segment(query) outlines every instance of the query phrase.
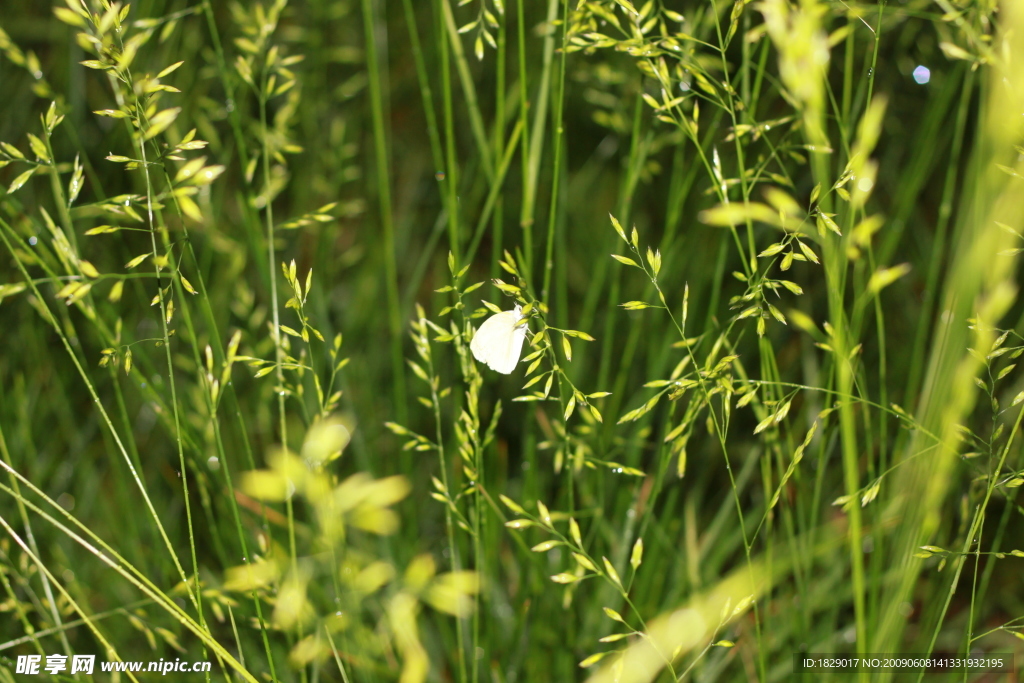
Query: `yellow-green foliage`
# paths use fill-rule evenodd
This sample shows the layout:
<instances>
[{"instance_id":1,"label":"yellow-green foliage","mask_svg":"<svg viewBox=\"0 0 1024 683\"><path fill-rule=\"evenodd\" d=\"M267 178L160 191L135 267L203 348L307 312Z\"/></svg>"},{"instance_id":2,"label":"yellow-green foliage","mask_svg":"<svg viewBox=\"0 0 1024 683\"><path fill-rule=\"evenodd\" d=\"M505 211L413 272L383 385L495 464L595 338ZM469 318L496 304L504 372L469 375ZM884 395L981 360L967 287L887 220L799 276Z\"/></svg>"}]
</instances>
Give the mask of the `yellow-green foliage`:
<instances>
[{"instance_id":1,"label":"yellow-green foliage","mask_svg":"<svg viewBox=\"0 0 1024 683\"><path fill-rule=\"evenodd\" d=\"M1024 3L1012 1L927 2L520 0L267 0L251 2L60 0L52 6L8 2L0 16L0 587L0 681L17 679L18 656L95 654L104 661L211 661L211 680L380 682L790 680L796 653L1014 653L1024 662L1022 454L1024 332L1016 260L1024 248ZM519 306L526 343L511 375L477 362L470 344L485 317Z\"/></svg>"}]
</instances>

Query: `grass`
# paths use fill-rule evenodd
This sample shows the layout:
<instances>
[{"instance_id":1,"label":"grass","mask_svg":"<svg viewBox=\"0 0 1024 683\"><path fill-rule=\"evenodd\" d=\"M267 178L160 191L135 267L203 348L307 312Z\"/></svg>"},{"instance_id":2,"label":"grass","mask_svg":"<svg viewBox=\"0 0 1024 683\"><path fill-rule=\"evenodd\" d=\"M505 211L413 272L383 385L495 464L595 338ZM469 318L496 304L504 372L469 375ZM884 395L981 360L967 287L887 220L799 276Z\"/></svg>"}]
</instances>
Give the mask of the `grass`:
<instances>
[{"instance_id":1,"label":"grass","mask_svg":"<svg viewBox=\"0 0 1024 683\"><path fill-rule=\"evenodd\" d=\"M1021 3L789 3L463 2L181 3L73 1L50 8L20 5L0 17L0 184L0 328L0 527L0 681L20 680L19 656L97 654L98 661L211 661L207 680L380 682L790 680L800 653L1014 654L1024 667L1022 388L1016 361L1024 349L1015 260L1024 228L1024 45ZM475 361L468 345L484 316L521 304L531 332L516 372L502 376ZM916 669L914 680L1014 680L1014 674ZM888 680L899 673L862 671L857 680ZM64 669L53 680L84 680Z\"/></svg>"}]
</instances>

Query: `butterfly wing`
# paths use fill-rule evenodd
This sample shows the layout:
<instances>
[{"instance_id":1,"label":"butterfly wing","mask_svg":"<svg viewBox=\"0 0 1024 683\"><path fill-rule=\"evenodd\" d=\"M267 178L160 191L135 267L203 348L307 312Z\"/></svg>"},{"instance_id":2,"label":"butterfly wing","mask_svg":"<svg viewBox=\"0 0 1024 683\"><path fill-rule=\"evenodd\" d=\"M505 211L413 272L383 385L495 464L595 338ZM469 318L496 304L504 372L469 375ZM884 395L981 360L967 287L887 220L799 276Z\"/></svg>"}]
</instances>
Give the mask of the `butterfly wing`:
<instances>
[{"instance_id":1,"label":"butterfly wing","mask_svg":"<svg viewBox=\"0 0 1024 683\"><path fill-rule=\"evenodd\" d=\"M482 324L472 339L470 347L475 358L497 372L510 375L518 363L526 333L526 325L517 325L522 317L519 306L515 310L501 312L493 315Z\"/></svg>"},{"instance_id":2,"label":"butterfly wing","mask_svg":"<svg viewBox=\"0 0 1024 683\"><path fill-rule=\"evenodd\" d=\"M498 354L488 365L491 369L504 374L511 374L515 369L519 361L527 329L526 324L518 324L520 316L517 316L516 323L513 323L513 328L507 338L502 353Z\"/></svg>"},{"instance_id":3,"label":"butterfly wing","mask_svg":"<svg viewBox=\"0 0 1024 683\"><path fill-rule=\"evenodd\" d=\"M514 323L514 316L513 311L506 311L492 315L478 328L471 342L470 347L475 358L480 362L491 366L493 359L503 352L505 346L504 342L511 331L511 327Z\"/></svg>"}]
</instances>

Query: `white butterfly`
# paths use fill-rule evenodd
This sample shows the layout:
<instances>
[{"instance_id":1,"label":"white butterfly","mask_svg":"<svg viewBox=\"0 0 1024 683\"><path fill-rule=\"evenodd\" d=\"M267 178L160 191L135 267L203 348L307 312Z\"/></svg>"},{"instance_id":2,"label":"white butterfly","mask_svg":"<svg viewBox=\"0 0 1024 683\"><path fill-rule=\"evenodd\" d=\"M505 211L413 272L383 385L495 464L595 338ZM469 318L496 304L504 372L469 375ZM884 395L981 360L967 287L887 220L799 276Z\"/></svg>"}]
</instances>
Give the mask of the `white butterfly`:
<instances>
[{"instance_id":1,"label":"white butterfly","mask_svg":"<svg viewBox=\"0 0 1024 683\"><path fill-rule=\"evenodd\" d=\"M527 327L523 319L521 305L516 305L514 309L494 314L483 323L476 332L471 342L470 347L475 358L493 370L505 374L511 374L518 363L527 331Z\"/></svg>"}]
</instances>

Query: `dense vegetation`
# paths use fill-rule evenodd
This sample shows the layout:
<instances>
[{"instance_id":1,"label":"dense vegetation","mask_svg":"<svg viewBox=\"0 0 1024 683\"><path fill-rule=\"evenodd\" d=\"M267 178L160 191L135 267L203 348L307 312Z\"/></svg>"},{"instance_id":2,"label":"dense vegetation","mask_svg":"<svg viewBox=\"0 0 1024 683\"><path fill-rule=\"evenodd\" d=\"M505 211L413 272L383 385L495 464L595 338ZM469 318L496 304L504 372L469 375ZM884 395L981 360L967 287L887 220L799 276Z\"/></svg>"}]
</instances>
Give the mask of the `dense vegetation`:
<instances>
[{"instance_id":1,"label":"dense vegetation","mask_svg":"<svg viewBox=\"0 0 1024 683\"><path fill-rule=\"evenodd\" d=\"M69 0L52 5L8 2L0 18L0 331L0 681L14 681L18 655L97 654L99 660L211 660L211 679L372 682L789 680L797 653L1015 653L1024 667L1024 461L1022 449L1024 322L1015 272L1024 221L1024 4L967 0L881 2L522 0L325 0L257 2ZM529 330L521 364L507 376L474 361L469 342L485 317L521 304Z\"/></svg>"}]
</instances>

